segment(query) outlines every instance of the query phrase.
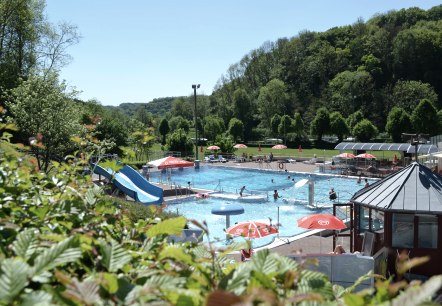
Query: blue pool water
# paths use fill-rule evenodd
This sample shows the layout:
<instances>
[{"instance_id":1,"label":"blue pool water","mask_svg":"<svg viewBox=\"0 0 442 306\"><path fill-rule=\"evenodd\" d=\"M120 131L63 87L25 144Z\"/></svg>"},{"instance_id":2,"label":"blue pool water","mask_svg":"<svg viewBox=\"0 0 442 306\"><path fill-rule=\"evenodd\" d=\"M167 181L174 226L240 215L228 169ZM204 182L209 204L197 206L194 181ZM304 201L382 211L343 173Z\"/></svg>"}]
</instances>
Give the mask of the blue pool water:
<instances>
[{"instance_id":1,"label":"blue pool water","mask_svg":"<svg viewBox=\"0 0 442 306\"><path fill-rule=\"evenodd\" d=\"M209 229L211 241L225 241L225 234L226 220L225 216L211 214L211 209L224 203L239 204L244 208L245 214L230 216L230 224L251 220L263 220L268 221L271 217L273 225L278 222L278 212L279 210L280 237L294 236L306 230L297 227L296 220L308 214L321 213L331 213L331 209L318 209L312 210L305 207L302 203L307 203L309 191L308 183L298 188L294 188L294 183L304 179L314 180L315 202L321 205L329 205L333 203L328 199L328 191L333 187L338 194L339 202L344 203L348 201L355 192L362 188L364 184L358 184L356 178L351 178L318 174L231 168L225 167L204 165L200 169L188 168L182 170L174 169L165 173L151 173L151 181L158 182L168 182L187 187L190 181L191 188L214 190L221 190L225 192L238 193L241 186L246 186L245 194L268 194L268 201L252 203L238 200L228 200L212 198L201 200L193 198L186 200L176 200L169 203L167 210L176 212L176 211L190 219L195 219L199 221L206 221ZM275 235L254 240L254 246L261 246L269 243L274 239ZM273 190L277 190L281 198L274 202L273 195Z\"/></svg>"}]
</instances>

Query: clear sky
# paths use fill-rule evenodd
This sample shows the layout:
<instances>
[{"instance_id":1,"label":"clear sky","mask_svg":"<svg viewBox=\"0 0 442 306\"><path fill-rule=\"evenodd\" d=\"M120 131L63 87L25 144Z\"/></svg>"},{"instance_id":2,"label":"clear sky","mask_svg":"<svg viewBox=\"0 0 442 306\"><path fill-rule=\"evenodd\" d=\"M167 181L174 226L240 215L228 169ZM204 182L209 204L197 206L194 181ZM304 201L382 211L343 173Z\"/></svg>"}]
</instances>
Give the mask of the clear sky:
<instances>
[{"instance_id":1,"label":"clear sky","mask_svg":"<svg viewBox=\"0 0 442 306\"><path fill-rule=\"evenodd\" d=\"M426 0L290 0L148 0L47 0L46 12L49 20L55 24L65 20L77 26L82 37L78 44L67 50L74 60L61 71L61 78L82 92L79 97L84 100L96 99L104 105L118 105L124 102L149 102L155 98L193 95L192 84L201 84L198 94L211 94L216 83L232 64L239 62L241 58L252 50L259 48L265 41L274 41L284 37L291 38L303 30L324 31L332 27L353 24L359 17L366 21L376 14L415 6L426 9L439 5L440 1Z\"/></svg>"}]
</instances>

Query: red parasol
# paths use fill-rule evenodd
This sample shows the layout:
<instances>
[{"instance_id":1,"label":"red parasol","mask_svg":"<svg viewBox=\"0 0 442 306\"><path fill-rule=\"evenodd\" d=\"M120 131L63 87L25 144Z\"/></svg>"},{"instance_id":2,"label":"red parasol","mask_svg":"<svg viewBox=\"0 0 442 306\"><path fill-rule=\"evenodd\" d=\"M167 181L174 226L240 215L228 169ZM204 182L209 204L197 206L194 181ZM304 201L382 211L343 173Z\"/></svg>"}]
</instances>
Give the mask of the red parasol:
<instances>
[{"instance_id":1,"label":"red parasol","mask_svg":"<svg viewBox=\"0 0 442 306\"><path fill-rule=\"evenodd\" d=\"M373 155L368 153L365 153L357 155L356 154L355 158L372 159L376 159L377 158Z\"/></svg>"},{"instance_id":2,"label":"red parasol","mask_svg":"<svg viewBox=\"0 0 442 306\"><path fill-rule=\"evenodd\" d=\"M234 225L225 230L227 233L234 236L241 236L247 238L261 238L269 235L278 233L278 229L266 223L258 221L245 221L247 222L242 222Z\"/></svg>"},{"instance_id":3,"label":"red parasol","mask_svg":"<svg viewBox=\"0 0 442 306\"><path fill-rule=\"evenodd\" d=\"M286 149L287 147L287 146L280 144L278 145L276 145L271 148L273 149Z\"/></svg>"},{"instance_id":4,"label":"red parasol","mask_svg":"<svg viewBox=\"0 0 442 306\"><path fill-rule=\"evenodd\" d=\"M347 227L344 222L335 216L330 214L315 214L311 215L305 216L297 221L299 227L307 229L323 229L338 230L343 229Z\"/></svg>"},{"instance_id":5,"label":"red parasol","mask_svg":"<svg viewBox=\"0 0 442 306\"><path fill-rule=\"evenodd\" d=\"M243 144L237 144L233 146L235 147L233 148L241 149L248 148L247 145Z\"/></svg>"},{"instance_id":6,"label":"red parasol","mask_svg":"<svg viewBox=\"0 0 442 306\"><path fill-rule=\"evenodd\" d=\"M221 148L219 146L213 145L211 146L210 146L206 149L211 150L218 150Z\"/></svg>"},{"instance_id":7,"label":"red parasol","mask_svg":"<svg viewBox=\"0 0 442 306\"><path fill-rule=\"evenodd\" d=\"M338 230L342 229L347 228L344 222L335 216L330 214L315 214L311 215L305 216L297 221L299 227L307 229L319 229ZM320 252L322 252L322 249L321 238L320 243ZM321 231L319 235L322 235Z\"/></svg>"},{"instance_id":8,"label":"red parasol","mask_svg":"<svg viewBox=\"0 0 442 306\"><path fill-rule=\"evenodd\" d=\"M158 169L179 168L195 166L193 162L188 161L178 158L171 156L167 157L149 162L148 164L153 166L158 167Z\"/></svg>"},{"instance_id":9,"label":"red parasol","mask_svg":"<svg viewBox=\"0 0 442 306\"><path fill-rule=\"evenodd\" d=\"M349 159L355 158L355 155L351 153L342 153L336 156L336 157L340 158Z\"/></svg>"}]
</instances>

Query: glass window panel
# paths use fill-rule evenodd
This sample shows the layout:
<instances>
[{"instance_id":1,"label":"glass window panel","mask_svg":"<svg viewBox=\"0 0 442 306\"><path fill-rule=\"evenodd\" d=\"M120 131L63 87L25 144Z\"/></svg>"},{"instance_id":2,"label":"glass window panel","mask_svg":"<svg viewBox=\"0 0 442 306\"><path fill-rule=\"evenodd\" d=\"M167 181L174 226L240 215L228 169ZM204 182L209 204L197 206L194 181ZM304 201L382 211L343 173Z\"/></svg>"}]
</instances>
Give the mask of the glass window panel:
<instances>
[{"instance_id":1,"label":"glass window panel","mask_svg":"<svg viewBox=\"0 0 442 306\"><path fill-rule=\"evenodd\" d=\"M373 219L372 226L372 230L374 231L378 231L384 229L384 212L375 210L372 210L372 221Z\"/></svg>"},{"instance_id":2,"label":"glass window panel","mask_svg":"<svg viewBox=\"0 0 442 306\"><path fill-rule=\"evenodd\" d=\"M418 233L418 248L437 248L438 230L438 221L436 216L419 216Z\"/></svg>"},{"instance_id":3,"label":"glass window panel","mask_svg":"<svg viewBox=\"0 0 442 306\"><path fill-rule=\"evenodd\" d=\"M414 215L410 214L393 214L392 237L392 246L400 248L413 248L414 232Z\"/></svg>"},{"instance_id":4,"label":"glass window panel","mask_svg":"<svg viewBox=\"0 0 442 306\"><path fill-rule=\"evenodd\" d=\"M359 206L360 210L359 217L359 223L360 233L362 233L369 230L369 208L363 207L364 206Z\"/></svg>"}]
</instances>

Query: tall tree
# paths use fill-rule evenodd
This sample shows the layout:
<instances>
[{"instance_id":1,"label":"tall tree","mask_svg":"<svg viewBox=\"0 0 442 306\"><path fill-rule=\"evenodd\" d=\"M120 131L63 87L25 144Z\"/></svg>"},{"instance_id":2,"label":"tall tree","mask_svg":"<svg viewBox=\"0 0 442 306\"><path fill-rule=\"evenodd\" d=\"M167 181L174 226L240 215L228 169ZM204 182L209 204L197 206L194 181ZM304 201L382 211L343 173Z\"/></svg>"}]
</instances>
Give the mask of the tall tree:
<instances>
[{"instance_id":1,"label":"tall tree","mask_svg":"<svg viewBox=\"0 0 442 306\"><path fill-rule=\"evenodd\" d=\"M287 106L289 102L289 97L287 93L287 89L283 81L277 79L273 79L260 89L258 100L260 114L262 121L266 127L270 127L270 120L274 114L282 114L287 111L288 114Z\"/></svg>"},{"instance_id":2,"label":"tall tree","mask_svg":"<svg viewBox=\"0 0 442 306\"><path fill-rule=\"evenodd\" d=\"M296 112L294 116L293 129L294 132L298 138L302 137L305 133L304 128L304 123L302 119L301 114L298 112Z\"/></svg>"},{"instance_id":3,"label":"tall tree","mask_svg":"<svg viewBox=\"0 0 442 306\"><path fill-rule=\"evenodd\" d=\"M166 137L169 132L170 132L170 128L168 122L165 118L163 118L160 123L159 128L159 132L162 137L162 144L164 145L166 142Z\"/></svg>"},{"instance_id":4,"label":"tall tree","mask_svg":"<svg viewBox=\"0 0 442 306\"><path fill-rule=\"evenodd\" d=\"M423 99L414 110L411 117L412 122L415 132L418 133L427 134L431 136L436 135L438 131L438 122L437 111L433 104L427 99Z\"/></svg>"},{"instance_id":5,"label":"tall tree","mask_svg":"<svg viewBox=\"0 0 442 306\"><path fill-rule=\"evenodd\" d=\"M391 99L392 101L391 106L397 106L403 108L406 112L411 113L415 109L422 99L428 99L434 106L438 106L438 97L436 93L430 84L412 80L408 81L399 80L395 85L393 89L393 93Z\"/></svg>"},{"instance_id":6,"label":"tall tree","mask_svg":"<svg viewBox=\"0 0 442 306\"><path fill-rule=\"evenodd\" d=\"M24 137L33 137L40 141L43 146L42 154L38 154L39 168L47 172L51 159L57 156L60 157L67 153L68 146L71 136L79 132L79 117L73 102L76 92L68 91L66 83L59 83L56 73L51 73L46 78L36 75L31 75L27 81L23 81L20 85L10 91L9 98L7 105L10 109L13 118L12 119L18 126Z\"/></svg>"},{"instance_id":7,"label":"tall tree","mask_svg":"<svg viewBox=\"0 0 442 306\"><path fill-rule=\"evenodd\" d=\"M210 140L215 140L216 136L223 133L225 130L224 122L221 118L214 116L209 116L205 118L205 122L204 129L206 137Z\"/></svg>"},{"instance_id":8,"label":"tall tree","mask_svg":"<svg viewBox=\"0 0 442 306\"><path fill-rule=\"evenodd\" d=\"M315 136L318 141L322 140L322 136L330 132L330 118L329 113L326 108L322 107L323 108L319 108L313 121L310 126L311 130L311 134Z\"/></svg>"},{"instance_id":9,"label":"tall tree","mask_svg":"<svg viewBox=\"0 0 442 306\"><path fill-rule=\"evenodd\" d=\"M229 125L228 129L229 133L233 138L233 139L236 143L239 139L243 139L244 129L244 125L241 120L240 120L236 118L232 118L229 123Z\"/></svg>"},{"instance_id":10,"label":"tall tree","mask_svg":"<svg viewBox=\"0 0 442 306\"><path fill-rule=\"evenodd\" d=\"M391 111L389 112L385 129L390 135L393 141L398 143L402 141L402 133L408 133L413 132L412 126L411 119L410 115L402 108L397 107L393 107Z\"/></svg>"},{"instance_id":11,"label":"tall tree","mask_svg":"<svg viewBox=\"0 0 442 306\"><path fill-rule=\"evenodd\" d=\"M0 95L2 90L14 88L19 82L19 78L26 78L31 71L47 71L56 72L62 67L69 62L70 57L66 52L67 48L79 42L80 37L75 26L63 23L56 27L49 23L44 14L45 0L3 0L0 4Z\"/></svg>"},{"instance_id":12,"label":"tall tree","mask_svg":"<svg viewBox=\"0 0 442 306\"><path fill-rule=\"evenodd\" d=\"M352 132L353 134L359 141L364 142L368 142L378 135L378 129L367 119L363 119L363 120L356 124Z\"/></svg>"},{"instance_id":13,"label":"tall tree","mask_svg":"<svg viewBox=\"0 0 442 306\"><path fill-rule=\"evenodd\" d=\"M350 131L349 128L341 114L342 113L336 112L334 112L330 114L330 132L338 137L338 140L341 142L343 140L344 136L349 135Z\"/></svg>"}]
</instances>

